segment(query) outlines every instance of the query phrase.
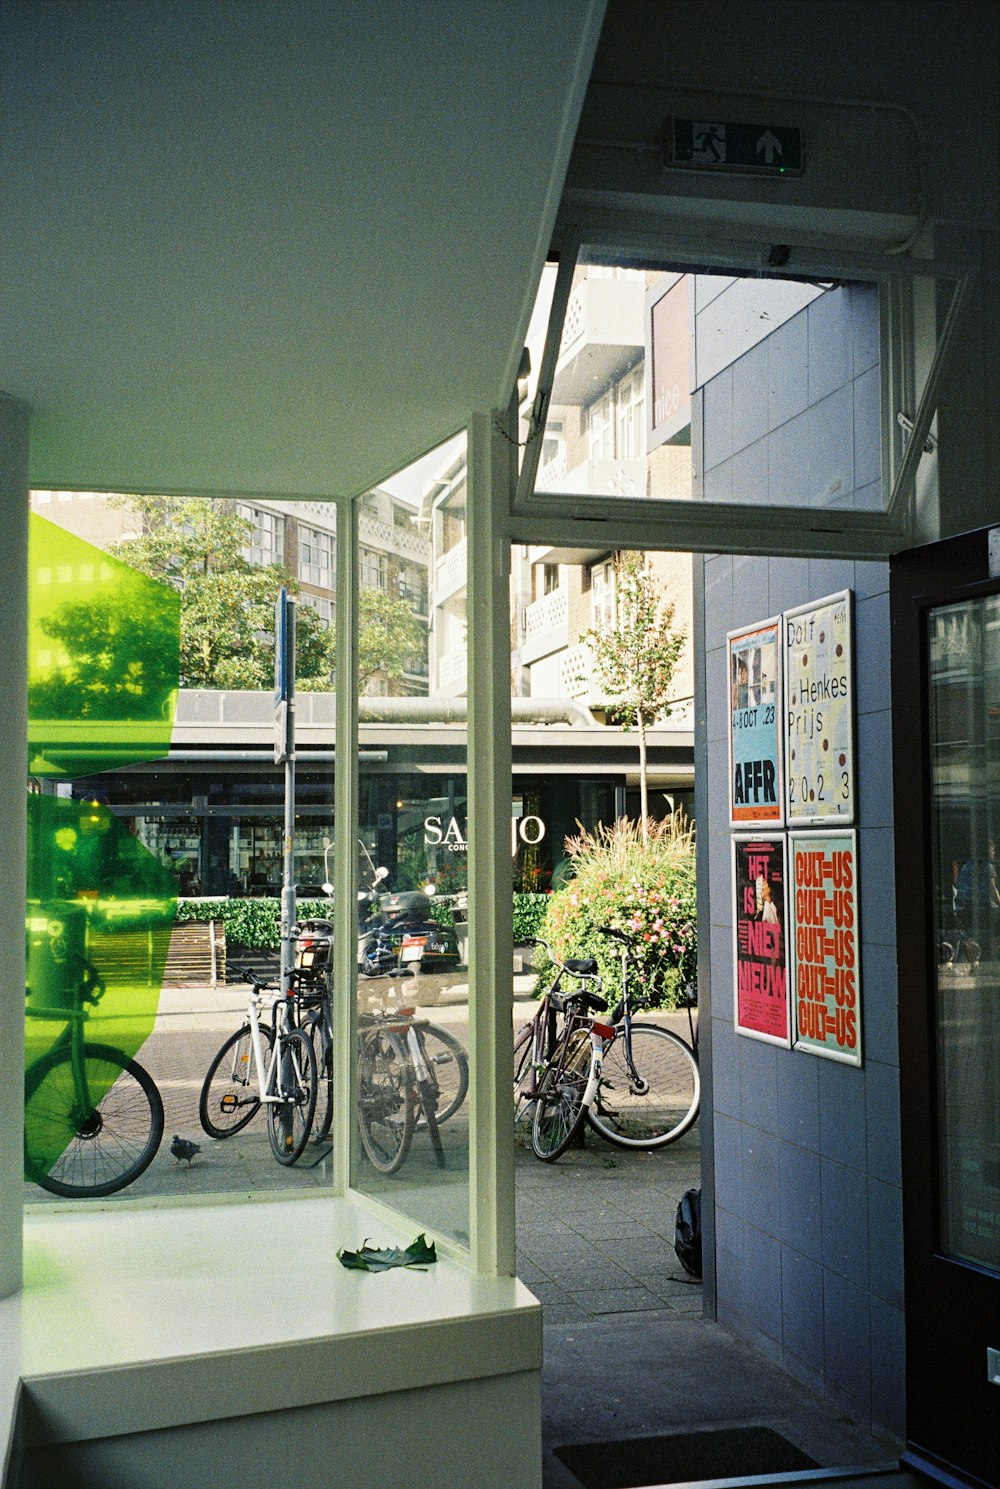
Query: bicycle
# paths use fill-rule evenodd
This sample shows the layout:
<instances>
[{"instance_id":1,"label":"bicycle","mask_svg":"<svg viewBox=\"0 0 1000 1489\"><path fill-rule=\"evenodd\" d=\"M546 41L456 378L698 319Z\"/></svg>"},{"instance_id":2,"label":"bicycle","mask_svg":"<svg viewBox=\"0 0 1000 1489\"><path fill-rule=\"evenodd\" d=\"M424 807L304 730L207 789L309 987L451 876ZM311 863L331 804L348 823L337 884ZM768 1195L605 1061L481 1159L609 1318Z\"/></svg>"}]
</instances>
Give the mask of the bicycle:
<instances>
[{"instance_id":1,"label":"bicycle","mask_svg":"<svg viewBox=\"0 0 1000 1489\"><path fill-rule=\"evenodd\" d=\"M657 1149L675 1141L686 1133L698 1117L700 1106L700 1078L697 1049L697 1031L693 1016L697 996L689 986L682 1003L687 1012L691 1042L657 1024L633 1021L631 1009L644 1007L648 999L630 993L630 967L636 963L632 937L606 925L599 932L621 944L622 996L608 1020L616 1032L613 1040L605 1045L601 1078L594 1103L587 1115L590 1126L610 1143L626 1148Z\"/></svg>"},{"instance_id":2,"label":"bicycle","mask_svg":"<svg viewBox=\"0 0 1000 1489\"><path fill-rule=\"evenodd\" d=\"M468 1059L458 1040L447 1031L416 1017L414 1008L359 1015L358 1032L357 1095L359 1129L363 1148L374 1166L385 1175L396 1172L407 1158L415 1131L423 1123L427 1129L439 1168L447 1166L439 1129L463 1104L468 1088Z\"/></svg>"},{"instance_id":3,"label":"bicycle","mask_svg":"<svg viewBox=\"0 0 1000 1489\"><path fill-rule=\"evenodd\" d=\"M74 952L83 970L72 1007L32 1008L28 1017L65 1022L65 1027L52 1048L27 1068L25 1080L24 1164L26 1177L41 1188L64 1198L99 1198L116 1193L133 1183L149 1166L158 1151L164 1128L164 1108L158 1088L145 1068L113 1046L86 1040L84 1026L89 1016L86 1006L97 1007L106 988L92 962Z\"/></svg>"},{"instance_id":4,"label":"bicycle","mask_svg":"<svg viewBox=\"0 0 1000 1489\"><path fill-rule=\"evenodd\" d=\"M694 995L686 997L691 1043L656 1024L633 1021L633 1005L641 1007L647 999L631 995L629 972L631 938L610 926L599 931L622 944L622 996L606 1023L580 1018L586 1006L579 995L561 999L557 991L564 973L599 982L595 959L572 959L560 964L539 939L558 971L533 1020L519 1032L515 1041L515 1120L533 1106L532 1146L537 1156L550 1160L565 1151L585 1120L604 1139L620 1147L648 1150L666 1146L688 1132L700 1109L700 1078L697 1059L697 1034L693 1019ZM568 1011L576 1018L575 1030L568 1020L561 1033L556 1032L557 1015ZM607 1008L605 1001L586 995L590 1007ZM547 1109L539 1116L539 1101L544 1095ZM590 1042L589 1071L583 1073ZM558 1067L555 1076L547 1074L553 1062ZM569 1038L576 1038L572 1050L566 1048ZM536 1140L537 1127L542 1127L541 1143ZM562 1131L547 1131L558 1123Z\"/></svg>"},{"instance_id":5,"label":"bicycle","mask_svg":"<svg viewBox=\"0 0 1000 1489\"><path fill-rule=\"evenodd\" d=\"M226 1138L243 1129L263 1105L267 1106L268 1134L273 1154L278 1162L289 1167L301 1157L311 1132L317 1101L317 1070L313 1042L295 1022L295 992L285 999L273 998L270 1027L259 1018L265 993L273 993L275 987L246 968L241 975L251 986L246 1023L222 1044L209 1066L199 1098L199 1116L204 1129L211 1137Z\"/></svg>"},{"instance_id":6,"label":"bicycle","mask_svg":"<svg viewBox=\"0 0 1000 1489\"><path fill-rule=\"evenodd\" d=\"M596 960L589 958L558 961L544 941L536 937L530 944L542 946L557 970L533 1018L520 1030L515 1040L514 1073L515 1122L532 1110L531 1144L535 1155L543 1161L554 1161L568 1148L578 1132L596 1092L600 1076L605 1038L615 1037L612 1028L591 1018L589 1010L606 1011L607 1000L584 984L601 987ZM574 993L560 991L565 976L576 978L580 986Z\"/></svg>"}]
</instances>

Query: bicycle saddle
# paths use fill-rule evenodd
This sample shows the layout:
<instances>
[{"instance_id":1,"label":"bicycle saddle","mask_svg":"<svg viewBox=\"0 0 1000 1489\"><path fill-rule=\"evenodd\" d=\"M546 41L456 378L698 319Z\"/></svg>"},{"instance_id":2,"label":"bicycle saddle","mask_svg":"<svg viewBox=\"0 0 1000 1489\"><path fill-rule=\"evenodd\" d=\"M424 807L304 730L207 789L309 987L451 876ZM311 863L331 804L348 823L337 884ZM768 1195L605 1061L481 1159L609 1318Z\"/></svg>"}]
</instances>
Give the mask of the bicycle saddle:
<instances>
[{"instance_id":1,"label":"bicycle saddle","mask_svg":"<svg viewBox=\"0 0 1000 1489\"><path fill-rule=\"evenodd\" d=\"M567 970L577 975L595 975L598 970L598 964L595 958L586 958L584 959L567 959L564 964Z\"/></svg>"}]
</instances>

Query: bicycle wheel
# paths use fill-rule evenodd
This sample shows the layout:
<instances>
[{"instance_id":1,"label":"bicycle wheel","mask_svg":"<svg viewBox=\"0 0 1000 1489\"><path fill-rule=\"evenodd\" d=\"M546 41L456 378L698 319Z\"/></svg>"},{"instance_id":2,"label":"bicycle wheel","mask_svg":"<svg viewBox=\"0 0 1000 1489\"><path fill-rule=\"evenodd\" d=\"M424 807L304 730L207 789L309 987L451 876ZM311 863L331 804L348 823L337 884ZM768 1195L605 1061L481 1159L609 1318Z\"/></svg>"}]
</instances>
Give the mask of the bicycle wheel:
<instances>
[{"instance_id":1,"label":"bicycle wheel","mask_svg":"<svg viewBox=\"0 0 1000 1489\"><path fill-rule=\"evenodd\" d=\"M699 1115L700 1079L697 1062L689 1046L672 1032L652 1024L633 1024L631 1028L632 1057L640 1083L635 1082L626 1062L623 1034L605 1051L600 1086L594 1102L587 1115L590 1125L609 1142L627 1148L650 1149L664 1146L686 1133Z\"/></svg>"},{"instance_id":2,"label":"bicycle wheel","mask_svg":"<svg viewBox=\"0 0 1000 1489\"><path fill-rule=\"evenodd\" d=\"M536 1157L547 1162L554 1161L567 1149L584 1120L585 1112L583 1101L589 1072L590 1036L583 1030L578 1030L570 1039L560 1058L546 1069L539 1084L532 1124L531 1143Z\"/></svg>"},{"instance_id":3,"label":"bicycle wheel","mask_svg":"<svg viewBox=\"0 0 1000 1489\"><path fill-rule=\"evenodd\" d=\"M294 1028L278 1034L278 1052L273 1079L280 1101L268 1103L268 1133L272 1151L278 1162L286 1166L294 1164L302 1154L311 1133L317 1099L317 1073L312 1044L301 1030Z\"/></svg>"},{"instance_id":4,"label":"bicycle wheel","mask_svg":"<svg viewBox=\"0 0 1000 1489\"><path fill-rule=\"evenodd\" d=\"M448 1120L462 1105L468 1092L469 1078L468 1058L461 1044L450 1032L435 1025L428 1024L418 1030L425 1061L437 1094L436 1119L439 1125Z\"/></svg>"},{"instance_id":5,"label":"bicycle wheel","mask_svg":"<svg viewBox=\"0 0 1000 1489\"><path fill-rule=\"evenodd\" d=\"M412 1075L408 1056L399 1037L390 1030L374 1028L364 1033L358 1058L358 1116L360 1135L365 1152L375 1168L386 1174L395 1173L404 1162L411 1144L415 1117Z\"/></svg>"},{"instance_id":6,"label":"bicycle wheel","mask_svg":"<svg viewBox=\"0 0 1000 1489\"><path fill-rule=\"evenodd\" d=\"M530 1094L533 1072L534 1026L529 1023L521 1028L515 1037L513 1066L514 1072L513 1089L514 1099L515 1125L523 1118L531 1114L533 1102Z\"/></svg>"},{"instance_id":7,"label":"bicycle wheel","mask_svg":"<svg viewBox=\"0 0 1000 1489\"><path fill-rule=\"evenodd\" d=\"M314 1140L318 1142L329 1137L332 1126L333 1105L332 1058L332 1046L328 1043L324 1044L323 1036L314 1024L309 1035L312 1044L317 1070L317 1097L313 1136Z\"/></svg>"},{"instance_id":8,"label":"bicycle wheel","mask_svg":"<svg viewBox=\"0 0 1000 1489\"><path fill-rule=\"evenodd\" d=\"M28 1068L25 1084L25 1177L51 1193L68 1198L94 1198L113 1194L133 1183L149 1166L162 1140L164 1121L163 1101L153 1079L143 1067L113 1047L85 1042L81 1052L88 1100L82 1102L69 1044L52 1050Z\"/></svg>"},{"instance_id":9,"label":"bicycle wheel","mask_svg":"<svg viewBox=\"0 0 1000 1489\"><path fill-rule=\"evenodd\" d=\"M200 1093L199 1114L201 1124L206 1133L216 1139L223 1139L244 1129L257 1113L261 1106L255 1075L250 1025L245 1025L224 1042L210 1064ZM265 1068L268 1063L272 1039L270 1027L260 1024L260 1030Z\"/></svg>"}]
</instances>

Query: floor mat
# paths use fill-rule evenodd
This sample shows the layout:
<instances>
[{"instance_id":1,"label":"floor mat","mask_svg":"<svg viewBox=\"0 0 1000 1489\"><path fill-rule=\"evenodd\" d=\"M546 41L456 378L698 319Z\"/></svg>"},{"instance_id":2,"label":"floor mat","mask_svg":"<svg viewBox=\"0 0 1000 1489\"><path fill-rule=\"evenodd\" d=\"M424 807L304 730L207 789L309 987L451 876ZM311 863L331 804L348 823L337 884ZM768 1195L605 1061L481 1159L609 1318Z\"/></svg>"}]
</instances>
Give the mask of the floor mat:
<instances>
[{"instance_id":1,"label":"floor mat","mask_svg":"<svg viewBox=\"0 0 1000 1489\"><path fill-rule=\"evenodd\" d=\"M638 1489L647 1486L767 1473L777 1473L818 1467L815 1461L771 1428L754 1426L621 1440L604 1443L573 1444L555 1448L554 1453L586 1489Z\"/></svg>"}]
</instances>

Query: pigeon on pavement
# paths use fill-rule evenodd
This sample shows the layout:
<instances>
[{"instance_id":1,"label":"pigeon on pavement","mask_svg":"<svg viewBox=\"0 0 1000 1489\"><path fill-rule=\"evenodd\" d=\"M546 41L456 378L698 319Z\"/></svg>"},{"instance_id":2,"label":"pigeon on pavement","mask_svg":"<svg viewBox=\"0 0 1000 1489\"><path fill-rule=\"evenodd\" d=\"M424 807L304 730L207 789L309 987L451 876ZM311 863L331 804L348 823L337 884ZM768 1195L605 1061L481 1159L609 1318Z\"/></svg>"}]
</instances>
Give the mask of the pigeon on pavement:
<instances>
[{"instance_id":1,"label":"pigeon on pavement","mask_svg":"<svg viewBox=\"0 0 1000 1489\"><path fill-rule=\"evenodd\" d=\"M189 1167L193 1158L200 1150L200 1145L174 1134L170 1146L170 1153L178 1162L186 1161Z\"/></svg>"}]
</instances>

